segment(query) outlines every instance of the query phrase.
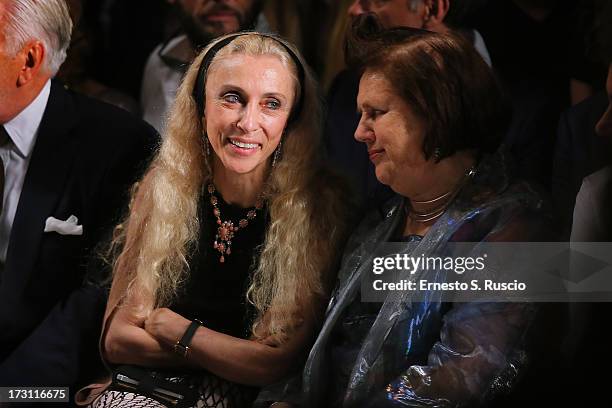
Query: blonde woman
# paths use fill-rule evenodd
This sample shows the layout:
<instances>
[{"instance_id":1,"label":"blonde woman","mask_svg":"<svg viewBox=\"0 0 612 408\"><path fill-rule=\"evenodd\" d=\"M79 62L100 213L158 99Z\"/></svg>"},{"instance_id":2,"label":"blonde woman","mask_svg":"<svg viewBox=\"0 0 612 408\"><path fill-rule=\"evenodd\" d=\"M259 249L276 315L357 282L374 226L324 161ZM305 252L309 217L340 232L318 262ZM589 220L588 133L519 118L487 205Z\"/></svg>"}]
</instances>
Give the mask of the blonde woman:
<instances>
[{"instance_id":1,"label":"blonde woman","mask_svg":"<svg viewBox=\"0 0 612 408\"><path fill-rule=\"evenodd\" d=\"M341 184L321 167L319 157L320 105L315 82L295 48L280 38L254 33L237 33L215 40L195 60L186 74L169 117L165 139L154 162L136 189L128 218L117 230L114 245L118 253L114 263L114 277L104 321L100 351L113 372L113 382L77 399L95 406L174 406L229 407L250 406L259 387L276 382L302 363L320 321L346 227L347 199Z\"/></svg>"}]
</instances>

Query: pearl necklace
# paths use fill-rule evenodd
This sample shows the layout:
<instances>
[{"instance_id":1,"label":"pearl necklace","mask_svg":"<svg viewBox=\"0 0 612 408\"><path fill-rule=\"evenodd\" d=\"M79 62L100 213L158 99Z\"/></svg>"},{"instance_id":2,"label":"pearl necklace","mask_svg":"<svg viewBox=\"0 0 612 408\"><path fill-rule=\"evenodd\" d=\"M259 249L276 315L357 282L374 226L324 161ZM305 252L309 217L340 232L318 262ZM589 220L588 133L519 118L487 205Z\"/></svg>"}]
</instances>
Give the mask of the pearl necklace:
<instances>
[{"instance_id":1,"label":"pearl necklace","mask_svg":"<svg viewBox=\"0 0 612 408\"><path fill-rule=\"evenodd\" d=\"M263 205L263 197L258 197L255 207L254 207L247 211L246 216L238 221L238 225L234 225L232 220L221 221L221 212L218 206L218 199L215 193L215 187L211 182L208 186L208 191L210 195L210 199L213 209L213 213L216 218L218 227L213 246L213 248L220 252L220 263L224 263L225 257L231 254L231 250L232 240L238 231L245 228L249 225L249 222L256 218L257 211L262 209Z\"/></svg>"}]
</instances>

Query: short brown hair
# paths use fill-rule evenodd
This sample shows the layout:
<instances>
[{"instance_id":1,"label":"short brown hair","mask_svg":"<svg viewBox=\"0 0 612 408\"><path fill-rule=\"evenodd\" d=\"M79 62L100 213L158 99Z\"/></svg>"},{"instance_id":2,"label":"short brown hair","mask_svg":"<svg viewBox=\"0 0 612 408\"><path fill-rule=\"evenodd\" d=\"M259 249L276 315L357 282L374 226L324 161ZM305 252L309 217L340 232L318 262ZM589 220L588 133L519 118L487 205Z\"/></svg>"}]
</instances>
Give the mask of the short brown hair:
<instances>
[{"instance_id":1,"label":"short brown hair","mask_svg":"<svg viewBox=\"0 0 612 408\"><path fill-rule=\"evenodd\" d=\"M426 158L430 158L436 150L439 158L451 156L458 150L474 149L478 152L493 152L499 147L509 120L509 113L499 85L491 70L471 44L457 34L440 34L417 29L399 28L383 30L373 16L363 16L356 20L347 43L347 50L350 62L359 66L364 71L381 73L397 90L397 94L405 100L426 125L426 132L423 149Z\"/></svg>"}]
</instances>

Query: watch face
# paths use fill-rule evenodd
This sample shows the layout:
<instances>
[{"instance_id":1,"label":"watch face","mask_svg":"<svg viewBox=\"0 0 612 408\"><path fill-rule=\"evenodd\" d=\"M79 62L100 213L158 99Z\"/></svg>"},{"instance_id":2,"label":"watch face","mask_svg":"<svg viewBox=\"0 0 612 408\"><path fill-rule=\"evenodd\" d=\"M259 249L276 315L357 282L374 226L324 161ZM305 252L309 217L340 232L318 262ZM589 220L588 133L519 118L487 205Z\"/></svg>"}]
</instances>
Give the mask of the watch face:
<instances>
[{"instance_id":1,"label":"watch face","mask_svg":"<svg viewBox=\"0 0 612 408\"><path fill-rule=\"evenodd\" d=\"M186 358L189 350L189 347L184 345L179 342L181 341L177 341L177 342L174 346L174 352L179 355Z\"/></svg>"}]
</instances>

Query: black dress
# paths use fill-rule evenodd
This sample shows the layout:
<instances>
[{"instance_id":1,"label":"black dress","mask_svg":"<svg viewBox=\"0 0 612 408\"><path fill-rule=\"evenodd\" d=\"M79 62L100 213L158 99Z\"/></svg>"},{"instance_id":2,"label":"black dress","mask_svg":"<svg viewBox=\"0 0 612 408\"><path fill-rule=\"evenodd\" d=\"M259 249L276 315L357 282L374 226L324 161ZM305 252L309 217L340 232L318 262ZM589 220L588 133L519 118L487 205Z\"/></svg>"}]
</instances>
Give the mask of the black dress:
<instances>
[{"instance_id":1,"label":"black dress","mask_svg":"<svg viewBox=\"0 0 612 408\"><path fill-rule=\"evenodd\" d=\"M246 294L252 273L257 265L268 222L268 216L265 208L259 211L255 219L249 221L249 226L237 231L232 241L231 254L224 257L226 261L220 262L220 253L212 247L217 230L217 221L212 209L207 191L201 201L201 225L199 245L191 259L189 277L181 289L178 298L171 307L172 310L190 320L197 319L201 320L207 328L236 337L245 338L250 337L250 329L255 310L246 302ZM226 203L221 197L217 195L222 221L231 220L237 226L239 220L246 217L247 210Z\"/></svg>"},{"instance_id":2,"label":"black dress","mask_svg":"<svg viewBox=\"0 0 612 408\"><path fill-rule=\"evenodd\" d=\"M200 319L205 327L232 336L246 339L250 337L250 329L255 316L254 309L246 300L246 293L254 270L258 262L269 218L265 207L257 213L256 219L250 220L248 226L237 231L232 241L231 254L225 256L225 262L220 262L220 253L212 247L217 230L217 221L214 215L209 195L206 191L201 200L200 217L201 225L199 245L191 257L188 278L181 287L177 298L169 308L189 320ZM163 378L165 382L171 383L197 391L198 401L192 406L200 408L240 408L251 407L259 391L257 387L248 386L228 381L204 370L192 372L177 372L173 370L145 368L151 377ZM92 404L92 408L122 408L126 407L151 408L159 408L166 406L149 396L133 392L115 390L111 387ZM231 220L237 226L240 219L245 218L248 210L227 204L218 194L218 208L223 221Z\"/></svg>"},{"instance_id":3,"label":"black dress","mask_svg":"<svg viewBox=\"0 0 612 408\"><path fill-rule=\"evenodd\" d=\"M201 201L200 217L201 223L199 246L191 258L189 277L182 287L176 300L170 308L177 313L190 320L197 319L201 320L205 327L232 336L246 339L250 337L255 310L246 300L246 295L252 274L257 266L269 219L266 209L259 210L255 219L249 221L249 225L236 232L232 241L231 254L224 256L224 262L220 262L221 253L213 247L218 225L210 200L210 195L206 191ZM258 388L233 383L206 372L199 393L206 406L234 408L250 407L258 392ZM227 203L217 194L219 210L223 221L231 220L236 225L245 217L248 210Z\"/></svg>"}]
</instances>

